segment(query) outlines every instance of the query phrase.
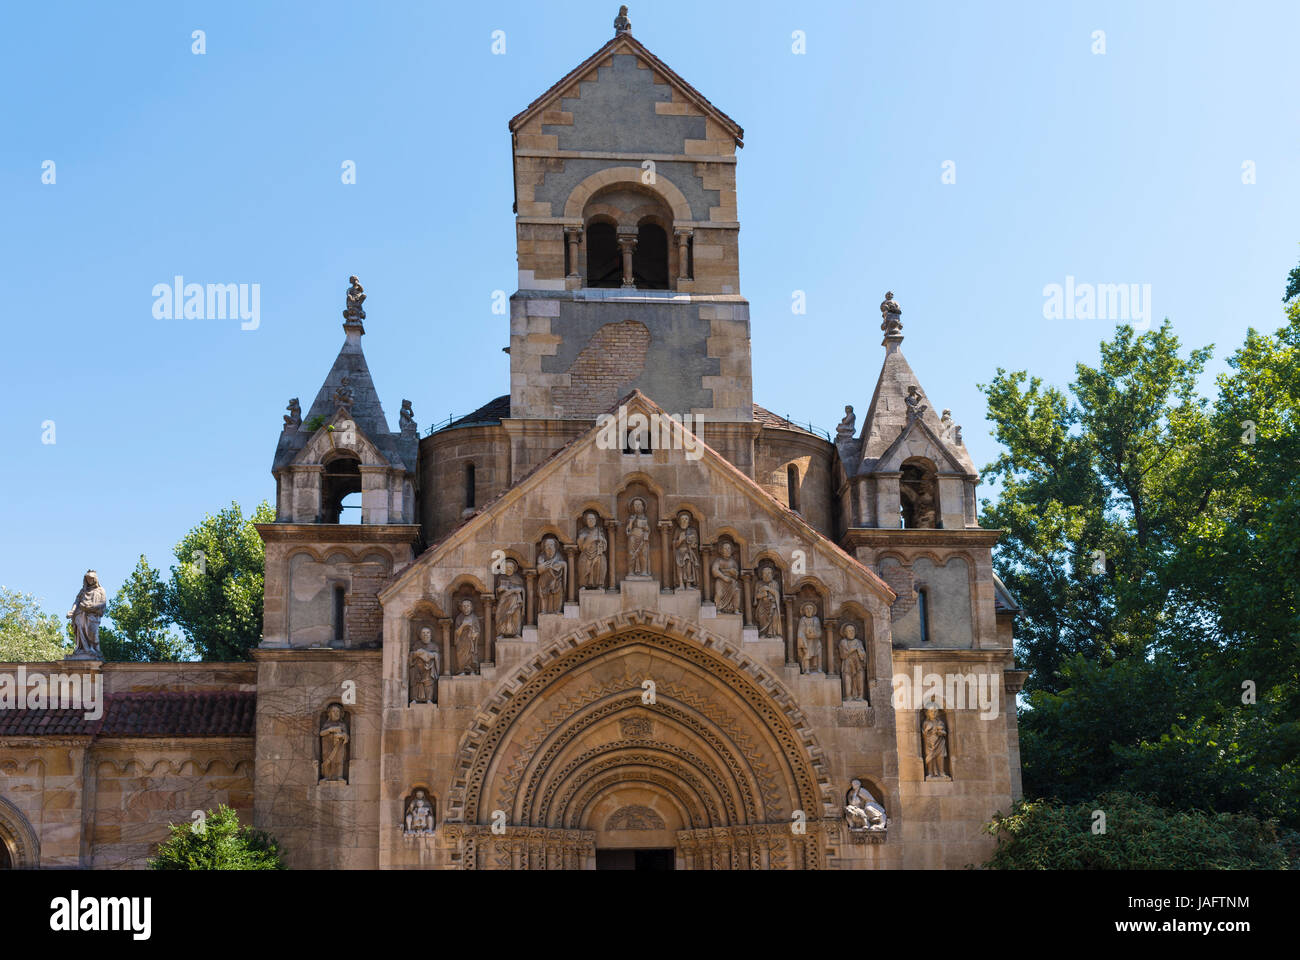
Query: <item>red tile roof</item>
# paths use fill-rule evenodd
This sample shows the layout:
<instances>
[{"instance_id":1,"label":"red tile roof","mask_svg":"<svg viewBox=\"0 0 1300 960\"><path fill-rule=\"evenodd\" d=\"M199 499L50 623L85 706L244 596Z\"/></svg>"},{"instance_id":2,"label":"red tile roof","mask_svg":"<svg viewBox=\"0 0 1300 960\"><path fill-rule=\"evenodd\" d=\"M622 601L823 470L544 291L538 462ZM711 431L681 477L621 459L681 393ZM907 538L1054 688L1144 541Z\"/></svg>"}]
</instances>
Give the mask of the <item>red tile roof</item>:
<instances>
[{"instance_id":1,"label":"red tile roof","mask_svg":"<svg viewBox=\"0 0 1300 960\"><path fill-rule=\"evenodd\" d=\"M106 695L103 716L94 720L85 720L85 711L68 709L17 709L0 711L0 736L170 737L175 738L218 737L252 737L255 729L256 693L249 691L207 691L190 693L156 692Z\"/></svg>"}]
</instances>

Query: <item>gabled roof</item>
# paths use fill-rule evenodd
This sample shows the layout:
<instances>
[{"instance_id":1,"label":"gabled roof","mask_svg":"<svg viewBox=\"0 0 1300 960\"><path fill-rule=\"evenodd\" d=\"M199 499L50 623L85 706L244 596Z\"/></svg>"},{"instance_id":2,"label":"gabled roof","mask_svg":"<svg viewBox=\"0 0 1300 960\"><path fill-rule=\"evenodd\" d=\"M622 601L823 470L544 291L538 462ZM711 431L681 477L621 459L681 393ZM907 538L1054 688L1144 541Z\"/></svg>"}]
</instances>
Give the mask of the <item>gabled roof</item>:
<instances>
[{"instance_id":1,"label":"gabled roof","mask_svg":"<svg viewBox=\"0 0 1300 960\"><path fill-rule=\"evenodd\" d=\"M549 88L509 122L509 128L512 133L548 105L559 98L594 68L606 57L616 53L630 53L639 56L656 72L662 75L680 94L718 122L732 134L738 147L743 147L744 129L719 109L628 32L617 35Z\"/></svg>"},{"instance_id":2,"label":"gabled roof","mask_svg":"<svg viewBox=\"0 0 1300 960\"><path fill-rule=\"evenodd\" d=\"M579 448L594 444L603 427L598 423L557 450L504 492L464 521L442 540L432 545L408 567L397 575L378 595L382 604L414 577L421 576L447 552L461 545L479 525L497 523L513 504L575 457ZM877 574L811 526L797 513L784 505L697 436L701 453L700 464L715 469L749 497L754 506L788 525L795 536L824 552L833 562L847 570L867 584L889 604L897 595ZM661 407L639 390L634 390L609 408L612 415L622 406L631 413L667 415ZM696 436L684 426L676 422L672 428Z\"/></svg>"}]
</instances>

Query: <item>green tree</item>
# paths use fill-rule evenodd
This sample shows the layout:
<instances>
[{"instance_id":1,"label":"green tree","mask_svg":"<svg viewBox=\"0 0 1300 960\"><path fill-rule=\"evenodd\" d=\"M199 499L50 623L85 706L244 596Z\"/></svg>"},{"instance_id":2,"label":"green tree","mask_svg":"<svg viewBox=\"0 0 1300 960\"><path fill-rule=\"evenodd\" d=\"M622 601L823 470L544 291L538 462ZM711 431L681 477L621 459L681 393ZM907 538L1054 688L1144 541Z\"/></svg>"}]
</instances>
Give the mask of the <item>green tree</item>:
<instances>
[{"instance_id":1,"label":"green tree","mask_svg":"<svg viewBox=\"0 0 1300 960\"><path fill-rule=\"evenodd\" d=\"M158 571L150 566L145 556L141 554L136 566L108 606L106 612L113 625L100 627L101 648L106 660L148 662L186 660L193 654L189 646L171 627L166 615L166 585Z\"/></svg>"},{"instance_id":2,"label":"green tree","mask_svg":"<svg viewBox=\"0 0 1300 960\"><path fill-rule=\"evenodd\" d=\"M62 618L44 611L35 596L0 586L0 662L45 661L60 660L73 649Z\"/></svg>"},{"instance_id":3,"label":"green tree","mask_svg":"<svg viewBox=\"0 0 1300 960\"><path fill-rule=\"evenodd\" d=\"M166 616L180 627L202 660L242 660L260 641L263 611L264 569L264 546L254 524L274 522L274 509L264 500L246 520L237 502L214 515L209 514L177 544L174 553L179 565L171 567L171 578L167 589Z\"/></svg>"},{"instance_id":4,"label":"green tree","mask_svg":"<svg viewBox=\"0 0 1300 960\"><path fill-rule=\"evenodd\" d=\"M156 870L285 870L278 842L266 833L241 825L235 811L223 803L215 812L209 811L200 821L170 825L170 836L160 846L156 856L149 861L149 868Z\"/></svg>"}]
</instances>

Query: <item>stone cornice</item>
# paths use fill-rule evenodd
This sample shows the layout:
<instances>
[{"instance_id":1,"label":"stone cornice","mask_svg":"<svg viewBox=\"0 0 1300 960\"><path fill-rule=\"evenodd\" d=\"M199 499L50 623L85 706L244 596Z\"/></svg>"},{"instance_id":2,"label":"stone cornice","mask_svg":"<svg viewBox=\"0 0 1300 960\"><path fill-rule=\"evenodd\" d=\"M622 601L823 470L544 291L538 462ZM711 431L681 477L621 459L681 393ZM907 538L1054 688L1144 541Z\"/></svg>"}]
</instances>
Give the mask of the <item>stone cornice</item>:
<instances>
[{"instance_id":1,"label":"stone cornice","mask_svg":"<svg viewBox=\"0 0 1300 960\"><path fill-rule=\"evenodd\" d=\"M639 165L646 160L657 162L710 163L737 165L738 157L734 154L715 155L711 154L647 154L606 151L587 151L528 149L515 150L516 157L556 158L561 159L593 159L626 161Z\"/></svg>"},{"instance_id":2,"label":"stone cornice","mask_svg":"<svg viewBox=\"0 0 1300 960\"><path fill-rule=\"evenodd\" d=\"M280 523L255 524L264 542L302 542L325 543L352 542L374 543L378 542L413 543L419 539L421 529L418 524L322 524Z\"/></svg>"},{"instance_id":3,"label":"stone cornice","mask_svg":"<svg viewBox=\"0 0 1300 960\"><path fill-rule=\"evenodd\" d=\"M941 528L930 529L906 528L867 528L857 527L847 530L841 539L841 545L846 551L859 547L898 547L903 546L958 547L980 546L992 548L1000 538L1003 531L994 529L974 528L949 529Z\"/></svg>"},{"instance_id":4,"label":"stone cornice","mask_svg":"<svg viewBox=\"0 0 1300 960\"><path fill-rule=\"evenodd\" d=\"M253 649L252 655L255 662L268 661L272 662L285 661L354 661L381 660L383 653L380 647L363 649L317 648L294 648L268 647Z\"/></svg>"},{"instance_id":5,"label":"stone cornice","mask_svg":"<svg viewBox=\"0 0 1300 960\"><path fill-rule=\"evenodd\" d=\"M894 661L917 662L956 660L996 663L1012 659L1014 650L1010 647L994 648L923 648L894 646L890 649Z\"/></svg>"}]
</instances>

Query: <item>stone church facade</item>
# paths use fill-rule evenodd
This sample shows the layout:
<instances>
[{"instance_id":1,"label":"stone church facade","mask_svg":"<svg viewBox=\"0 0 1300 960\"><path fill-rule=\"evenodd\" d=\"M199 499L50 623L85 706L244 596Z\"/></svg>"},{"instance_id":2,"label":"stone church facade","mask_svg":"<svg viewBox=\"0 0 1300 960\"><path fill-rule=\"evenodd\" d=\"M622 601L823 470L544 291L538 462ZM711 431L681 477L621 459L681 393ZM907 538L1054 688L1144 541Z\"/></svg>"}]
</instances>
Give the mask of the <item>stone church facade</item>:
<instances>
[{"instance_id":1,"label":"stone church facade","mask_svg":"<svg viewBox=\"0 0 1300 960\"><path fill-rule=\"evenodd\" d=\"M958 868L985 860L992 846L981 825L1020 795L1012 627L1017 608L992 571L996 533L976 523L976 470L947 411L936 410L904 357L901 310L889 294L882 305L882 368L861 425L849 409L833 441L754 404L748 303L741 294L735 166L744 131L633 37L623 17L613 38L511 120L519 287L510 300L510 393L423 437L405 400L393 431L363 353L366 294L354 277L346 299L343 346L305 416L293 400L273 456L277 521L258 527L266 547L264 636L250 664L26 664L27 669L98 676L108 697L103 717L56 709L0 712L0 844L6 866L140 867L173 823L222 802L279 839L293 868L586 869ZM339 523L345 499L360 494L360 523Z\"/></svg>"}]
</instances>

